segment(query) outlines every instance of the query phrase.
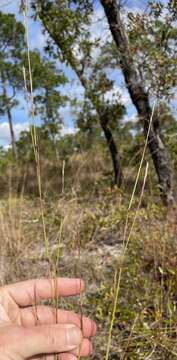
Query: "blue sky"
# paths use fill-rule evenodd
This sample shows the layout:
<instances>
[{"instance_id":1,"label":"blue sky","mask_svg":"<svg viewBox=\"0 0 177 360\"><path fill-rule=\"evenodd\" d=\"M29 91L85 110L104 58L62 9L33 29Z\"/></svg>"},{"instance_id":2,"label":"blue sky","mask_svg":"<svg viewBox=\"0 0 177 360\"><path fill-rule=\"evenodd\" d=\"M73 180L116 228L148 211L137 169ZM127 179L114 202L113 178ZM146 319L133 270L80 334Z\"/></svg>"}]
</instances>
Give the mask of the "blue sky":
<instances>
[{"instance_id":1,"label":"blue sky","mask_svg":"<svg viewBox=\"0 0 177 360\"><path fill-rule=\"evenodd\" d=\"M114 89L119 91L123 102L126 106L127 110L126 120L135 118L136 114L135 108L131 103L127 90L126 91L121 73L117 70L109 72L109 78L115 81ZM28 128L29 120L24 94L19 95L20 106L13 110L14 129L17 137L18 137L21 131ZM66 75L70 81L68 84L61 89L61 93L69 95L70 98L75 97L79 99L83 96L83 89L73 71L69 68L62 65ZM29 20L29 27L30 49L38 48L41 52L46 42L46 39L42 32L41 24L30 19ZM8 13L14 13L19 20L23 21L23 17L18 14L18 7L21 0L0 0L0 11ZM9 130L6 116L0 118L0 145L7 147L10 141ZM64 120L64 126L63 133L72 132L74 127L71 110L68 104L65 108L61 109L61 113ZM141 9L145 9L147 5L147 0L126 0L126 7L135 11ZM102 8L98 0L95 0L95 17L101 19L103 25L98 24L103 28L99 31L104 31L106 26L108 28L107 22L103 19L104 13ZM97 32L96 24L92 31ZM40 119L36 119L37 123L39 123Z\"/></svg>"}]
</instances>

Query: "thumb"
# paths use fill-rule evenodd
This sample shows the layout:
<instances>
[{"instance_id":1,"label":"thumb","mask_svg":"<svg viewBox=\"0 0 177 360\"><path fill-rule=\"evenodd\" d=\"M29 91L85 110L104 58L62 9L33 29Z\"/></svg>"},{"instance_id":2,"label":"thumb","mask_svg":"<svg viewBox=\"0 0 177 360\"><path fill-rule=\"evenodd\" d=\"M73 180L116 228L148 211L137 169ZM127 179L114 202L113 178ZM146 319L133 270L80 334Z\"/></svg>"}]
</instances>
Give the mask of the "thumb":
<instances>
[{"instance_id":1,"label":"thumb","mask_svg":"<svg viewBox=\"0 0 177 360\"><path fill-rule=\"evenodd\" d=\"M28 328L18 327L11 327L7 330L8 332L5 343L7 344L8 351L14 355L19 354L20 358L24 359L40 354L44 354L66 352L70 351L76 348L81 344L82 338L82 334L80 329L74 325L70 324L64 325L55 324L53 325L41 325L33 327ZM8 344L6 343L8 338Z\"/></svg>"}]
</instances>

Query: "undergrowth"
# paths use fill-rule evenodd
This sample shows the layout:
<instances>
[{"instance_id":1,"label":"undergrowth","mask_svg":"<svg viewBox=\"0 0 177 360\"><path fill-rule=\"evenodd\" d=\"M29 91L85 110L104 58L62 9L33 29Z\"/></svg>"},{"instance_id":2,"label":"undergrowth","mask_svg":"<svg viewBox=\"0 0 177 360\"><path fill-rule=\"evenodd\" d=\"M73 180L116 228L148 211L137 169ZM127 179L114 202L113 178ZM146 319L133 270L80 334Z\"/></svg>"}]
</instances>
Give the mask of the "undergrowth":
<instances>
[{"instance_id":1,"label":"undergrowth","mask_svg":"<svg viewBox=\"0 0 177 360\"><path fill-rule=\"evenodd\" d=\"M56 199L46 198L44 204L46 226L52 264L56 264L57 255L59 250L60 257L56 273L61 276L81 276L87 281L87 291L84 300L84 314L94 317L98 324L98 335L96 339L94 359L103 359L105 352L111 314L115 295L114 276L115 270L122 267L122 276L114 326L110 359L175 359L177 355L176 335L177 321L177 266L176 233L177 223L174 209L170 214L160 205L148 202L145 194L144 202L139 210L137 221L133 229L128 249L124 257L122 250L123 234L126 219L128 199L121 191L105 188L96 196L75 196L71 194L61 195ZM49 264L45 256L42 222L40 215L40 205L38 199L10 197L1 201L1 283L37 276L47 276L49 269ZM135 198L134 204L129 213L129 226L131 226L138 199ZM72 299L69 308L79 310L79 299ZM68 302L63 300L59 306L68 307ZM81 250L79 255L78 246Z\"/></svg>"}]
</instances>

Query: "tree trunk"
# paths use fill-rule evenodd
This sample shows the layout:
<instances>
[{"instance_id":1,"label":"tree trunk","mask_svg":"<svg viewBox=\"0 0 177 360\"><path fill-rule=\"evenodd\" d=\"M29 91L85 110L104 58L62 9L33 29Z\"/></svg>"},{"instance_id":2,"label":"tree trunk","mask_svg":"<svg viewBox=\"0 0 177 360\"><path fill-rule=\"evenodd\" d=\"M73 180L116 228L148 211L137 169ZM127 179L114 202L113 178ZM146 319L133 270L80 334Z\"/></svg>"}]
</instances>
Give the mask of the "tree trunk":
<instances>
[{"instance_id":1,"label":"tree trunk","mask_svg":"<svg viewBox=\"0 0 177 360\"><path fill-rule=\"evenodd\" d=\"M13 126L12 116L10 108L7 107L7 113L9 125L10 130L11 140L13 155L14 159L17 160L17 152L15 136Z\"/></svg>"},{"instance_id":2,"label":"tree trunk","mask_svg":"<svg viewBox=\"0 0 177 360\"><path fill-rule=\"evenodd\" d=\"M12 150L14 159L17 160L17 156L16 141L13 127L13 123L11 111L10 107L8 103L8 99L6 87L6 80L3 73L2 75L1 73L2 78L2 82L3 92L4 99L6 103L5 107L8 119L10 133L11 139Z\"/></svg>"},{"instance_id":3,"label":"tree trunk","mask_svg":"<svg viewBox=\"0 0 177 360\"><path fill-rule=\"evenodd\" d=\"M93 105L96 111L99 118L101 128L102 128L107 144L109 148L110 153L114 172L114 185L115 185L120 188L122 184L123 176L123 172L121 167L121 163L119 153L112 133L111 130L108 125L109 121L106 121L104 111L100 110L97 100L90 90L90 84L89 82L77 68L73 65L73 69L74 69L81 83L85 90L87 96ZM74 64L74 62L71 63Z\"/></svg>"},{"instance_id":4,"label":"tree trunk","mask_svg":"<svg viewBox=\"0 0 177 360\"><path fill-rule=\"evenodd\" d=\"M147 135L152 113L149 97L141 81L138 69L132 59L130 52L128 39L125 28L122 21L120 11L120 2L118 5L116 0L100 0L105 12L110 28L112 34L119 51L119 56L120 66L122 70L127 88L133 103L136 108L143 125L145 138ZM170 158L162 137L159 120L156 114L152 120L151 128L149 134L148 145L154 164L158 178L162 196L166 202L170 202L173 198L172 189L172 174L170 162Z\"/></svg>"},{"instance_id":5,"label":"tree trunk","mask_svg":"<svg viewBox=\"0 0 177 360\"><path fill-rule=\"evenodd\" d=\"M104 116L100 114L100 112L96 101L90 90L92 84L84 76L82 70L80 70L80 64L75 56L73 52L69 47L67 49L62 37L59 33L53 32L52 31L46 20L46 17L48 20L48 12L45 13L45 9L43 4L41 0L37 2L39 2L41 7L41 11L39 15L40 19L42 22L44 27L47 31L54 42L61 51L62 51L64 59L67 61L76 74L85 90L87 96L93 105L97 113L100 123L102 129L108 145L113 165L114 175L114 184L119 187L121 186L123 177L120 160L119 153L111 131L108 125L104 125Z\"/></svg>"},{"instance_id":6,"label":"tree trunk","mask_svg":"<svg viewBox=\"0 0 177 360\"><path fill-rule=\"evenodd\" d=\"M121 169L119 153L118 153L116 145L113 138L112 133L108 126L103 124L101 125L109 148L112 160L114 171L114 184L119 187L121 187L122 182L123 178L123 174Z\"/></svg>"}]
</instances>

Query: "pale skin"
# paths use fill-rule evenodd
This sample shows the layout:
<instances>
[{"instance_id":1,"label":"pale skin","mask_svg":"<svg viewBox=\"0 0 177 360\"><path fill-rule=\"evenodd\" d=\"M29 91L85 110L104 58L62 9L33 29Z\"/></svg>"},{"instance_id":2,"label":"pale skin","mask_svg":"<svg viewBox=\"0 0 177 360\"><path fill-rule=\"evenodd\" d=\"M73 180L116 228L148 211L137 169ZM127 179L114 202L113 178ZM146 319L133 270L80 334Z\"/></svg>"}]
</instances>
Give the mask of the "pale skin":
<instances>
[{"instance_id":1,"label":"pale skin","mask_svg":"<svg viewBox=\"0 0 177 360\"><path fill-rule=\"evenodd\" d=\"M55 360L54 354L58 354L58 359L63 360L77 360L79 356L89 356L92 352L92 347L90 339L96 332L96 324L90 319L83 316L81 321L80 315L70 311L58 310L56 315L56 309L51 307L39 304L42 300L51 299L57 294L57 297L74 295L78 295L84 290L85 286L83 281L79 279L58 278L54 280L44 279L29 280L0 288L0 360L30 360L35 359Z\"/></svg>"}]
</instances>

